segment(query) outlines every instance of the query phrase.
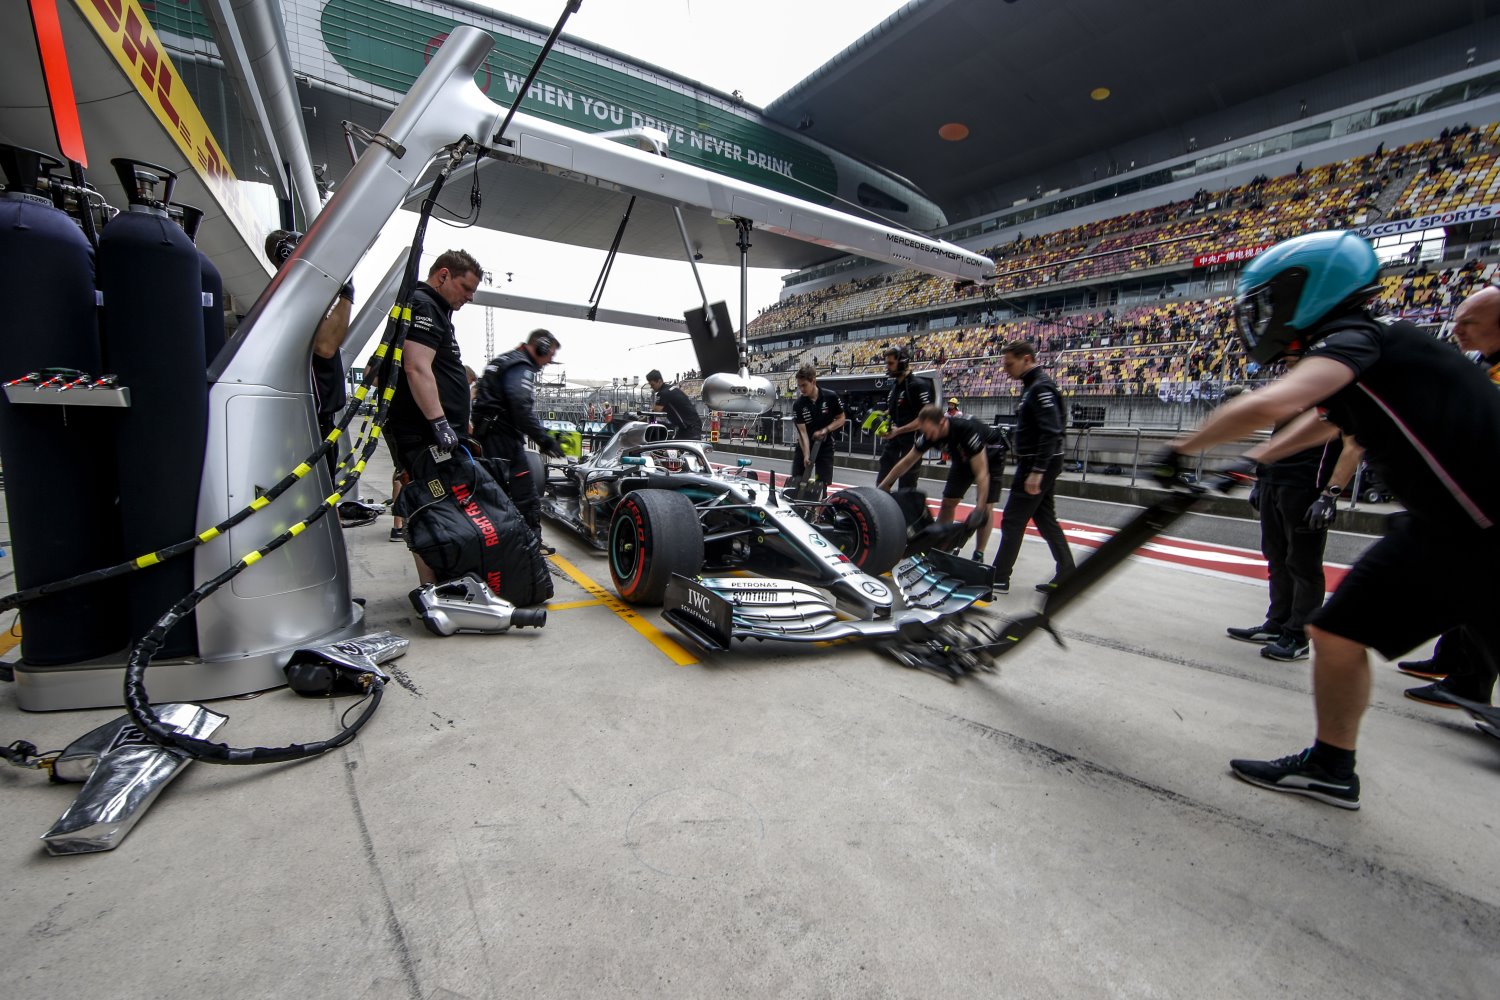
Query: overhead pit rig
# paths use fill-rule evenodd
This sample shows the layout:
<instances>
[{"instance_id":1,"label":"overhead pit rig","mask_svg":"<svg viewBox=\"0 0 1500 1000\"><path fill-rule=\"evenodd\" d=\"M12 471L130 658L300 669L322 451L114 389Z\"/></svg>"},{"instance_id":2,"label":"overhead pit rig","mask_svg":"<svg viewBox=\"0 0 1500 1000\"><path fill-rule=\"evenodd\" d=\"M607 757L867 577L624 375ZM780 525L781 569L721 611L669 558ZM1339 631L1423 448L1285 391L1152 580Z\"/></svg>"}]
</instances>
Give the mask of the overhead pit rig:
<instances>
[{"instance_id":1,"label":"overhead pit rig","mask_svg":"<svg viewBox=\"0 0 1500 1000\"><path fill-rule=\"evenodd\" d=\"M765 232L966 282L984 282L994 267L988 259L955 246L857 218L622 144L518 113L496 134L508 110L486 99L473 80L493 47L489 35L466 25L454 30L395 111L368 143L357 163L210 368L207 444L194 526L184 526L184 538L225 521L285 477L319 444L306 368L317 320L387 223L436 160L452 167L468 157L497 160L543 174L681 210L733 221L743 232ZM284 547L277 547L196 607L198 658L151 664L151 694L162 701L224 697L285 684L282 668L294 649L356 633L363 613L352 600L343 536L330 518L315 521ZM307 517L328 497L334 487L321 461L274 504L196 548L194 579L214 580ZM21 707L42 710L119 704L124 664L93 661L86 664L16 668ZM742 369L725 375L726 385L759 397L758 382Z\"/></svg>"}]
</instances>

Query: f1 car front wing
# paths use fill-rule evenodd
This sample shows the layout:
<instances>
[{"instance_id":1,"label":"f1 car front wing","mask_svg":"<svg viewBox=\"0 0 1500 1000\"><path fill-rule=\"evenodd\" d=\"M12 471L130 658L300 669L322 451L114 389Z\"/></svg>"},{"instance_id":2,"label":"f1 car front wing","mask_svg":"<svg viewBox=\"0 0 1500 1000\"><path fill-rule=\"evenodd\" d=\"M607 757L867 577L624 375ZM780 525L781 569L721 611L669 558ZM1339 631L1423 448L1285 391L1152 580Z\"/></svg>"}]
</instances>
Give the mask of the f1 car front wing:
<instances>
[{"instance_id":1,"label":"f1 car front wing","mask_svg":"<svg viewBox=\"0 0 1500 1000\"><path fill-rule=\"evenodd\" d=\"M666 590L663 617L702 649L714 651L728 650L733 640L751 639L808 642L895 637L907 626L931 624L962 612L991 596L993 569L936 551L902 559L892 573L904 607L876 619L854 619L840 613L827 593L801 582L753 577L688 578L677 574Z\"/></svg>"}]
</instances>

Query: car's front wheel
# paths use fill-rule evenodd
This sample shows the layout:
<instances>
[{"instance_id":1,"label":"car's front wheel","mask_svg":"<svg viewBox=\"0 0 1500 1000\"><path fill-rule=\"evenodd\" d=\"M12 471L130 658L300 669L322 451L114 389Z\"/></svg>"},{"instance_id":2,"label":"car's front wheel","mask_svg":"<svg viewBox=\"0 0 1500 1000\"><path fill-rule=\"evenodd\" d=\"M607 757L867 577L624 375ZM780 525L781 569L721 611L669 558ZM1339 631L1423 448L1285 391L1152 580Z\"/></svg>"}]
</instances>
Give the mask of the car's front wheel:
<instances>
[{"instance_id":1,"label":"car's front wheel","mask_svg":"<svg viewBox=\"0 0 1500 1000\"><path fill-rule=\"evenodd\" d=\"M632 604L656 606L662 603L666 588L673 575L696 576L702 567L704 559L704 540L697 510L689 497L667 490L641 489L630 492L619 501L611 519L607 549L612 580L619 596Z\"/></svg>"},{"instance_id":2,"label":"car's front wheel","mask_svg":"<svg viewBox=\"0 0 1500 1000\"><path fill-rule=\"evenodd\" d=\"M892 569L901 558L906 546L906 521L899 504L891 494L870 485L839 491L828 498L823 519L830 529L827 533L841 551L865 573L879 575Z\"/></svg>"}]
</instances>

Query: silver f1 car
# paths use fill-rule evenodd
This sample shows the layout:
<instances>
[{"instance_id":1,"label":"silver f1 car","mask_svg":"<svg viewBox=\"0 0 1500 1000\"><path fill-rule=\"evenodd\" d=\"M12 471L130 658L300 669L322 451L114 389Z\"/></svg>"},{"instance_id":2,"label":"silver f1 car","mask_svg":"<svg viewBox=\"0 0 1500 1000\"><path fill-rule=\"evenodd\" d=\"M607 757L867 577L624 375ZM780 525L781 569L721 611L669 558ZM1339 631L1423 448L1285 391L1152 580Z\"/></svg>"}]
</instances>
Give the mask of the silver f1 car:
<instances>
[{"instance_id":1,"label":"silver f1 car","mask_svg":"<svg viewBox=\"0 0 1500 1000\"><path fill-rule=\"evenodd\" d=\"M893 496L870 486L845 489L817 502L794 500L795 491L780 491L773 472L764 483L743 458L735 469L715 468L703 442L667 439L665 429L636 421L623 426L598 452L578 463L544 465L537 454L529 454L533 474L541 487L543 512L607 554L614 587L623 600L639 605L664 605L664 618L704 649L725 650L735 638L813 641L898 635L906 626L926 626L963 611L991 594L992 569L936 551L909 552L908 519ZM900 602L884 578L890 571Z\"/></svg>"}]
</instances>

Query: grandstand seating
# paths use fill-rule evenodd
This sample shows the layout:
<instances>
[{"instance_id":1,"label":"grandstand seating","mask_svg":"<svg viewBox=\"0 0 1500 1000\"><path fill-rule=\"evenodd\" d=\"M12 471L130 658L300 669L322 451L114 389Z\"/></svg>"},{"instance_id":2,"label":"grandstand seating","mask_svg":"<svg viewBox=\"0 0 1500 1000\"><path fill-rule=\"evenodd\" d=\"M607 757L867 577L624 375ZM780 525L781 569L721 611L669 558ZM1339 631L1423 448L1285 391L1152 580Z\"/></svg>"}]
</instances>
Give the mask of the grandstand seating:
<instances>
[{"instance_id":1,"label":"grandstand seating","mask_svg":"<svg viewBox=\"0 0 1500 1000\"><path fill-rule=\"evenodd\" d=\"M1500 123L1495 123L1273 178L1262 177L1224 192L1199 191L1191 198L1051 233L1025 237L982 251L996 261L998 279L990 290L907 271L864 278L789 297L767 309L750 324L751 336L920 312L964 299L1157 269L1182 269L1198 254L1269 244L1302 232L1357 226L1379 216L1377 198L1394 205L1390 218L1414 217L1495 201L1500 191ZM1139 305L1115 315L1108 310L1035 317L917 333L905 338L919 364L941 368L948 391L965 398L1013 392L1000 370L997 354L1007 341L1031 340L1067 394L1163 395L1240 380L1250 374L1233 332L1230 298ZM1425 265L1385 274L1373 311L1431 324L1441 323L1465 295L1494 276L1497 265L1472 261L1462 268L1434 270ZM808 362L825 372L880 371L882 350L896 338L888 337L788 349L754 356L754 369L767 373L790 372Z\"/></svg>"}]
</instances>

